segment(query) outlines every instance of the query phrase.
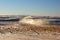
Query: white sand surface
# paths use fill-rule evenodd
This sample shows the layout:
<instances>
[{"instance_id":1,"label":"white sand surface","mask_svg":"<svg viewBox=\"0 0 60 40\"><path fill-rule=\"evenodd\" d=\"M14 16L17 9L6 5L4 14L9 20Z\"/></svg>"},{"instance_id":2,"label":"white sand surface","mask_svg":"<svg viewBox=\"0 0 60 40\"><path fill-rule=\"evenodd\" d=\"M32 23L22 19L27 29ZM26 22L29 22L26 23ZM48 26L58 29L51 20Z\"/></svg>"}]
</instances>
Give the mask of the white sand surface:
<instances>
[{"instance_id":1,"label":"white sand surface","mask_svg":"<svg viewBox=\"0 0 60 40\"><path fill-rule=\"evenodd\" d=\"M0 33L0 40L60 40L60 33L54 32L39 32L39 34L36 33L31 31L26 31L28 32L24 32L14 33L9 33L11 32L3 33L4 34Z\"/></svg>"}]
</instances>

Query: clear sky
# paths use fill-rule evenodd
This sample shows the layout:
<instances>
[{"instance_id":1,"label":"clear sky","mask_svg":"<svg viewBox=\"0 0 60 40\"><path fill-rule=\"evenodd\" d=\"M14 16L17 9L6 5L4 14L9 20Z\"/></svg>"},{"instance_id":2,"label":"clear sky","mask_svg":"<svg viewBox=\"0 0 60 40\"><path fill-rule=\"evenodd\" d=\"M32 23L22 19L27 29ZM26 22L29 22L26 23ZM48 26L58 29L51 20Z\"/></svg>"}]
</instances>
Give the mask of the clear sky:
<instances>
[{"instance_id":1,"label":"clear sky","mask_svg":"<svg viewBox=\"0 0 60 40\"><path fill-rule=\"evenodd\" d=\"M60 0L0 0L0 15L34 15L47 16L60 16Z\"/></svg>"}]
</instances>

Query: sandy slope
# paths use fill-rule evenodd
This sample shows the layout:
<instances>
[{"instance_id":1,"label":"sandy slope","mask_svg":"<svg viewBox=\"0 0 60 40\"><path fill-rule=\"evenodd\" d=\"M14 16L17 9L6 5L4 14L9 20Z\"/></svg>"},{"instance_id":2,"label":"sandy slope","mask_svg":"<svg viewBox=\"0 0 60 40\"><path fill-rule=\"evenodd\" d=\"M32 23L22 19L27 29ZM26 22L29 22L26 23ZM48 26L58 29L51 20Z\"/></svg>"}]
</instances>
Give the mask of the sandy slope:
<instances>
[{"instance_id":1,"label":"sandy slope","mask_svg":"<svg viewBox=\"0 0 60 40\"><path fill-rule=\"evenodd\" d=\"M6 33L1 34L3 33L0 33L0 40L60 40L60 33L52 32L39 32L39 34L36 33L32 31L28 31L26 32L13 33L8 33L10 32Z\"/></svg>"},{"instance_id":2,"label":"sandy slope","mask_svg":"<svg viewBox=\"0 0 60 40\"><path fill-rule=\"evenodd\" d=\"M0 27L0 40L60 40L60 27L46 27L34 26L20 26L22 25L16 26L17 25L10 27L6 26L8 27Z\"/></svg>"}]
</instances>

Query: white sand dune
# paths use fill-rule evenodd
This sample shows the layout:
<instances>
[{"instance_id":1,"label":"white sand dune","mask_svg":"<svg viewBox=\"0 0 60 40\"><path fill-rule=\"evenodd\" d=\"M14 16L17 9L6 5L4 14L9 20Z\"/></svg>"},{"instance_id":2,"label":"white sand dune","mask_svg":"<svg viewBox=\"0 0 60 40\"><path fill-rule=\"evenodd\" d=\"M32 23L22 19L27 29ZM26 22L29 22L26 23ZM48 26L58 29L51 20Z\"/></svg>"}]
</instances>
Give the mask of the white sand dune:
<instances>
[{"instance_id":1,"label":"white sand dune","mask_svg":"<svg viewBox=\"0 0 60 40\"><path fill-rule=\"evenodd\" d=\"M33 19L33 17L29 16L26 17L25 17L19 21L21 22L19 23L22 23L34 25L39 25L39 26L44 24L49 22L48 21L47 19Z\"/></svg>"}]
</instances>

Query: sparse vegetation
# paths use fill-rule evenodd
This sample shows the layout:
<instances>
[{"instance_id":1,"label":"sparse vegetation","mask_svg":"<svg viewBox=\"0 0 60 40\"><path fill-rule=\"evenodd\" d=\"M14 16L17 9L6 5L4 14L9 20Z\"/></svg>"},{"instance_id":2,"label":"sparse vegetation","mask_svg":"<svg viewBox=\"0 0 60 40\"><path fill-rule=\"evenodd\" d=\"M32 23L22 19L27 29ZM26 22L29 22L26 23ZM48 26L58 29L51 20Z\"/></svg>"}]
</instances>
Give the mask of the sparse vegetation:
<instances>
[{"instance_id":1,"label":"sparse vegetation","mask_svg":"<svg viewBox=\"0 0 60 40\"><path fill-rule=\"evenodd\" d=\"M48 31L52 32L50 31L55 32L60 32L60 27L53 27L55 26L47 27L49 26L45 27L38 26L34 26L30 25L32 26L21 26L23 27L19 26L16 26L16 28L12 27L0 27L0 31L5 31L13 33L13 32L26 31L30 31L31 30L35 32Z\"/></svg>"}]
</instances>

